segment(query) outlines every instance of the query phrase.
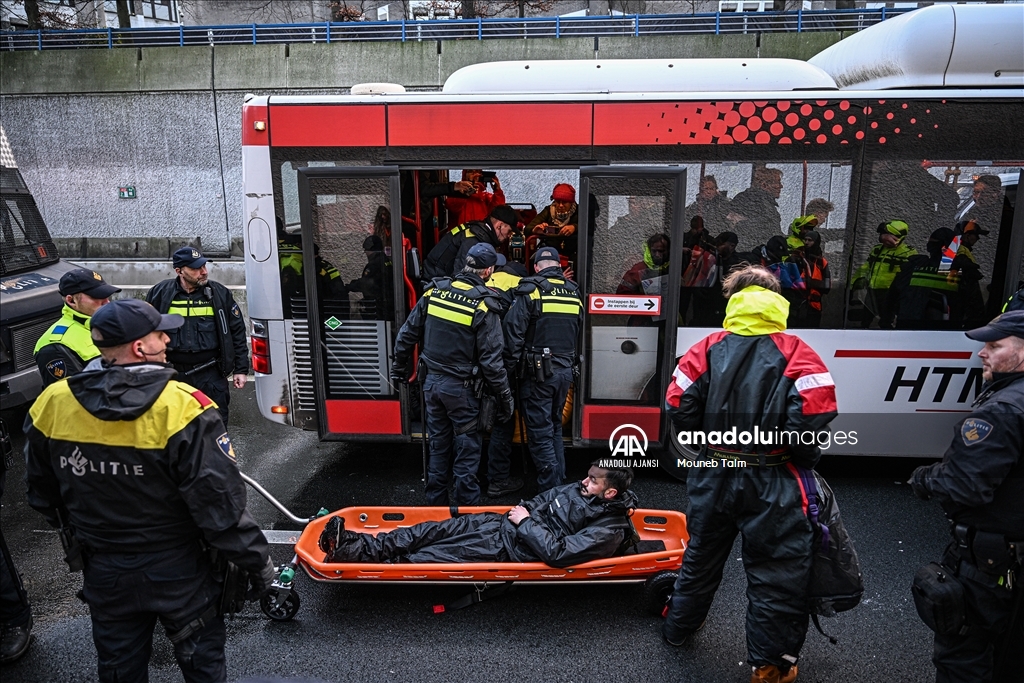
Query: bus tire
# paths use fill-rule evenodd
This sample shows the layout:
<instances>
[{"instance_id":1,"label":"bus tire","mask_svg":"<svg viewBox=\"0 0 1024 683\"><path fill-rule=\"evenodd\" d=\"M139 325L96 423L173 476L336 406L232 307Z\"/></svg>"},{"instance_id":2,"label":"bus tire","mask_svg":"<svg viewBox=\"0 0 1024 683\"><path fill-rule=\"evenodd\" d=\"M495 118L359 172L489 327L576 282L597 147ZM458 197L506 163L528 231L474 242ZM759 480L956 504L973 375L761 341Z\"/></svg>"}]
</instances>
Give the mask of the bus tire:
<instances>
[{"instance_id":1,"label":"bus tire","mask_svg":"<svg viewBox=\"0 0 1024 683\"><path fill-rule=\"evenodd\" d=\"M674 586L675 581L678 575L677 571L661 571L649 577L644 584L643 601L644 609L653 616L663 617L667 608L668 601Z\"/></svg>"}]
</instances>

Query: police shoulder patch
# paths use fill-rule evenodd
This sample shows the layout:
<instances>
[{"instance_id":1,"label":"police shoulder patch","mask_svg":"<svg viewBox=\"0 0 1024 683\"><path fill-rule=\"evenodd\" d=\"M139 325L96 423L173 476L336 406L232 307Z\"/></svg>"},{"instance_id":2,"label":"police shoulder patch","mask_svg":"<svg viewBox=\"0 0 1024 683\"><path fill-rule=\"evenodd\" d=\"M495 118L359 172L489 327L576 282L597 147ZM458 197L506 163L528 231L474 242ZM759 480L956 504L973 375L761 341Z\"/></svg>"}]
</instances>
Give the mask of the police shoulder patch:
<instances>
[{"instance_id":1,"label":"police shoulder patch","mask_svg":"<svg viewBox=\"0 0 1024 683\"><path fill-rule=\"evenodd\" d=\"M236 457L233 446L227 433L225 432L216 439L217 444L222 453L223 453L234 462L236 462Z\"/></svg>"},{"instance_id":2,"label":"police shoulder patch","mask_svg":"<svg viewBox=\"0 0 1024 683\"><path fill-rule=\"evenodd\" d=\"M990 435L994 429L992 424L984 420L977 418L969 418L963 422L961 429L961 435L963 440L966 445L971 446L978 444Z\"/></svg>"},{"instance_id":3,"label":"police shoulder patch","mask_svg":"<svg viewBox=\"0 0 1024 683\"><path fill-rule=\"evenodd\" d=\"M45 368L50 375L57 380L64 379L67 375L67 368L63 359L56 359L48 362L45 366Z\"/></svg>"},{"instance_id":4,"label":"police shoulder patch","mask_svg":"<svg viewBox=\"0 0 1024 683\"><path fill-rule=\"evenodd\" d=\"M231 312L234 317L241 317L241 312L239 307L237 303L233 303L232 305Z\"/></svg>"},{"instance_id":5,"label":"police shoulder patch","mask_svg":"<svg viewBox=\"0 0 1024 683\"><path fill-rule=\"evenodd\" d=\"M196 401L200 403L201 407L204 409L214 403L201 391L197 389L190 393Z\"/></svg>"}]
</instances>

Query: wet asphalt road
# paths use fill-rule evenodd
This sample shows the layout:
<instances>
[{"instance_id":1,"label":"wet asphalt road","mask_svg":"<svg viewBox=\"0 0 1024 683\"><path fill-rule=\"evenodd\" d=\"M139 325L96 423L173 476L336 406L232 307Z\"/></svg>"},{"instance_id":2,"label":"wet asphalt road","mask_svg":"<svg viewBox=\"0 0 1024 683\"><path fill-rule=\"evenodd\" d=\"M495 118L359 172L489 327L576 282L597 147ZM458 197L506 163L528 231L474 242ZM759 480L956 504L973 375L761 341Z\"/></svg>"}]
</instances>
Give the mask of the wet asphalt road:
<instances>
[{"instance_id":1,"label":"wet asphalt road","mask_svg":"<svg viewBox=\"0 0 1024 683\"><path fill-rule=\"evenodd\" d=\"M303 604L294 622L272 623L253 605L228 625L228 679L267 677L329 681L699 681L746 681L744 622L745 584L737 544L705 628L687 648L664 646L659 635L660 620L642 611L640 585L518 586L512 593L457 612L434 615L432 605L451 601L469 592L465 587L337 585L315 583L303 575L295 582ZM863 566L866 590L861 606L822 624L841 641L833 646L811 627L800 663L800 682L934 681L930 633L918 620L908 589L915 569L940 555L947 534L939 506L914 499L904 482L917 461L888 459L826 459L820 469L833 486ZM231 431L240 466L300 516L351 505L422 505L419 447L362 444L319 444L314 434L270 424L259 416L250 386L234 394ZM87 608L74 597L82 579L66 571L56 535L25 502L22 463L9 476L3 502L2 527L33 603L35 641L24 659L0 671L5 682L94 681L96 663ZM644 507L685 509L685 486L658 471L642 471L634 487ZM153 682L181 681L170 647L158 628L150 670ZM251 491L250 507L263 528L294 529L285 517ZM569 452L569 476L582 477L596 452ZM277 546L274 561L289 560L288 549ZM521 493L497 502L514 504Z\"/></svg>"}]
</instances>

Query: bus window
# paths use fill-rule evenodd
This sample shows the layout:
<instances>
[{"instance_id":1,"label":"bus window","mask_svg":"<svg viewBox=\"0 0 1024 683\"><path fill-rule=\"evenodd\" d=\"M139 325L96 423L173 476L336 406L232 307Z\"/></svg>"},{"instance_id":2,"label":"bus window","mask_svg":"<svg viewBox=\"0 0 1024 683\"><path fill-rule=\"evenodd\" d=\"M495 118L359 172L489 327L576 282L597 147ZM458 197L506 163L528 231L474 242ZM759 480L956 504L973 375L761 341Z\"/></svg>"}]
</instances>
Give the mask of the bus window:
<instances>
[{"instance_id":1,"label":"bus window","mask_svg":"<svg viewBox=\"0 0 1024 683\"><path fill-rule=\"evenodd\" d=\"M676 180L668 178L593 178L589 187L594 200L590 203L587 290L591 302L587 330L587 352L589 359L588 401L628 402L641 405L661 405L658 379L662 364L662 349L665 342L667 300L674 285L668 273L673 257L677 258L681 247L671 241ZM660 314L639 310L637 314L623 315L600 313L605 308L600 294L631 296L660 302Z\"/></svg>"},{"instance_id":2,"label":"bus window","mask_svg":"<svg viewBox=\"0 0 1024 683\"><path fill-rule=\"evenodd\" d=\"M317 327L322 338L325 387L328 398L342 398L351 395L391 393L387 376L387 357L391 345L394 316L394 273L389 251L385 251L385 240L373 231L380 222L383 207L390 225L390 179L385 177L311 178L309 182L310 236L314 251L315 280L317 291ZM308 240L303 243L304 264L311 263L304 249L310 244ZM390 226L385 237L390 241Z\"/></svg>"},{"instance_id":3,"label":"bus window","mask_svg":"<svg viewBox=\"0 0 1024 683\"><path fill-rule=\"evenodd\" d=\"M853 246L853 271L850 282L849 326L888 329L967 329L985 324L1002 305L1013 212L1010 202L1005 200L1004 180L1016 182L1016 174L1003 167L949 162L936 163L913 159L876 161L868 165L862 191L862 209Z\"/></svg>"},{"instance_id":4,"label":"bus window","mask_svg":"<svg viewBox=\"0 0 1024 683\"><path fill-rule=\"evenodd\" d=\"M687 171L695 181L689 184L684 219L683 260L689 259L683 272L680 311L683 324L702 327L719 327L725 317L725 301L721 294L721 282L729 270L742 262L761 263L778 273L791 306L789 326L795 328L841 327L843 300L832 293L833 281L842 271L846 221L850 191L851 169L849 162L755 163L722 162L687 165Z\"/></svg>"}]
</instances>

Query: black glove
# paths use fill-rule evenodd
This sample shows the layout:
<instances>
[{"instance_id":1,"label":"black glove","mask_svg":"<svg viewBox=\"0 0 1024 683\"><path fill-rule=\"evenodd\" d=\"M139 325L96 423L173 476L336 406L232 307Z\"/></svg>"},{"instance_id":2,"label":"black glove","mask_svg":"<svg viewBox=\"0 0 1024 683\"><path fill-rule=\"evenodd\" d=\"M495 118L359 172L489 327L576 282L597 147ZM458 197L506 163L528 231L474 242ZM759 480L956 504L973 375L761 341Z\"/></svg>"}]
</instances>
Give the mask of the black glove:
<instances>
[{"instance_id":1,"label":"black glove","mask_svg":"<svg viewBox=\"0 0 1024 683\"><path fill-rule=\"evenodd\" d=\"M266 564L259 574L249 574L249 589L246 597L250 600L258 600L268 593L277 576L277 570L269 556Z\"/></svg>"},{"instance_id":2,"label":"black glove","mask_svg":"<svg viewBox=\"0 0 1024 683\"><path fill-rule=\"evenodd\" d=\"M403 364L398 364L396 363L392 365L390 373L390 378L393 384L404 384L408 382L409 371L407 366Z\"/></svg>"},{"instance_id":3,"label":"black glove","mask_svg":"<svg viewBox=\"0 0 1024 683\"><path fill-rule=\"evenodd\" d=\"M500 422L508 422L512 418L515 408L515 403L510 388L506 386L501 391L498 396L499 410L498 418Z\"/></svg>"},{"instance_id":4,"label":"black glove","mask_svg":"<svg viewBox=\"0 0 1024 683\"><path fill-rule=\"evenodd\" d=\"M914 471L907 483L912 487L914 495L923 500L930 500L933 496L927 486L926 474L929 468L926 466L921 466Z\"/></svg>"}]
</instances>

